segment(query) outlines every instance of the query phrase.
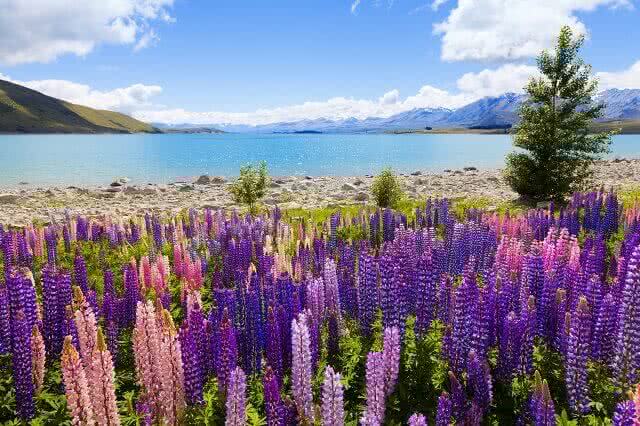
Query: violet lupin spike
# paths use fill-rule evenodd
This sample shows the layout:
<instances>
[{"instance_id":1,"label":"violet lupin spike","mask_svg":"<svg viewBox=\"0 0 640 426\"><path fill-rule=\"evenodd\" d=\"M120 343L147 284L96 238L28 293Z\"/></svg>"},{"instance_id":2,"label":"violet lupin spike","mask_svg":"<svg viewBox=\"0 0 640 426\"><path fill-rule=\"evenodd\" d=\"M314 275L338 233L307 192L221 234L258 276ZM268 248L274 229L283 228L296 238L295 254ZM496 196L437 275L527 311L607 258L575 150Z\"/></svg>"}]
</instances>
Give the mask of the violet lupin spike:
<instances>
[{"instance_id":1,"label":"violet lupin spike","mask_svg":"<svg viewBox=\"0 0 640 426\"><path fill-rule=\"evenodd\" d=\"M435 422L436 426L451 426L452 408L452 402L449 394L443 391L438 400L437 410Z\"/></svg>"},{"instance_id":2,"label":"violet lupin spike","mask_svg":"<svg viewBox=\"0 0 640 426\"><path fill-rule=\"evenodd\" d=\"M344 414L343 391L343 387L340 380L340 374L334 372L333 368L331 366L327 366L324 376L324 381L322 387L322 425L340 426L344 425Z\"/></svg>"},{"instance_id":3,"label":"violet lupin spike","mask_svg":"<svg viewBox=\"0 0 640 426\"><path fill-rule=\"evenodd\" d=\"M421 414L416 413L411 416L408 421L408 425L411 426L427 426L427 421L425 416Z\"/></svg>"},{"instance_id":4,"label":"violet lupin spike","mask_svg":"<svg viewBox=\"0 0 640 426\"><path fill-rule=\"evenodd\" d=\"M612 426L637 426L637 421L636 408L633 401L627 400L628 401L623 401L617 404L615 412L612 419Z\"/></svg>"},{"instance_id":5,"label":"violet lupin spike","mask_svg":"<svg viewBox=\"0 0 640 426\"><path fill-rule=\"evenodd\" d=\"M613 362L614 377L618 385L624 389L636 382L640 368L640 359L637 355L640 351L640 244L634 249L628 262L626 276L622 291L622 299L618 316L617 344L615 346L615 356Z\"/></svg>"},{"instance_id":6,"label":"violet lupin spike","mask_svg":"<svg viewBox=\"0 0 640 426\"><path fill-rule=\"evenodd\" d=\"M265 408L268 426L285 426L284 405L280 393L280 386L278 380L278 378L270 366L267 366L263 378Z\"/></svg>"},{"instance_id":7,"label":"violet lupin spike","mask_svg":"<svg viewBox=\"0 0 640 426\"><path fill-rule=\"evenodd\" d=\"M309 331L306 324L305 314L303 312L298 318L293 320L291 328L292 338L292 391L302 423L307 422L313 423L314 419L313 404L313 399L311 386L312 366Z\"/></svg>"},{"instance_id":8,"label":"violet lupin spike","mask_svg":"<svg viewBox=\"0 0 640 426\"><path fill-rule=\"evenodd\" d=\"M231 372L235 369L238 361L238 346L235 327L233 325L229 317L227 309L225 308L219 330L220 335L218 361L216 371L222 389L226 389Z\"/></svg>"},{"instance_id":9,"label":"violet lupin spike","mask_svg":"<svg viewBox=\"0 0 640 426\"><path fill-rule=\"evenodd\" d=\"M492 402L493 392L492 380L489 367L485 360L481 360L473 350L469 354L469 360L467 364L467 376L468 386L472 392L472 400L485 412L488 410Z\"/></svg>"},{"instance_id":10,"label":"violet lupin spike","mask_svg":"<svg viewBox=\"0 0 640 426\"><path fill-rule=\"evenodd\" d=\"M533 426L551 426L556 425L554 404L552 399L550 393L546 380L543 381L537 369L534 376L534 388L529 405L529 414L531 418Z\"/></svg>"},{"instance_id":11,"label":"violet lupin spike","mask_svg":"<svg viewBox=\"0 0 640 426\"><path fill-rule=\"evenodd\" d=\"M389 328L385 328L384 332L383 355L385 370L385 392L387 396L391 395L395 389L400 367L401 338L399 329L396 327L391 327Z\"/></svg>"},{"instance_id":12,"label":"violet lupin spike","mask_svg":"<svg viewBox=\"0 0 640 426\"><path fill-rule=\"evenodd\" d=\"M379 426L383 424L384 418L386 394L385 393L385 382L384 359L381 352L370 352L367 357L366 372L366 387L367 405L361 421L361 426Z\"/></svg>"},{"instance_id":13,"label":"violet lupin spike","mask_svg":"<svg viewBox=\"0 0 640 426\"><path fill-rule=\"evenodd\" d=\"M585 297L581 297L575 313L571 318L567 349L566 366L566 380L569 405L573 412L579 414L586 414L589 410L589 402L587 378L587 363L589 355L590 345L590 337L591 317L589 307Z\"/></svg>"},{"instance_id":14,"label":"violet lupin spike","mask_svg":"<svg viewBox=\"0 0 640 426\"><path fill-rule=\"evenodd\" d=\"M204 375L202 370L204 363L201 363L194 334L189 327L184 323L179 332L182 354L182 359L184 371L185 389L186 398L188 404L199 404L203 402L203 381Z\"/></svg>"},{"instance_id":15,"label":"violet lupin spike","mask_svg":"<svg viewBox=\"0 0 640 426\"><path fill-rule=\"evenodd\" d=\"M236 367L231 373L227 392L226 409L226 415L225 426L246 426L246 376L240 367Z\"/></svg>"},{"instance_id":16,"label":"violet lupin spike","mask_svg":"<svg viewBox=\"0 0 640 426\"><path fill-rule=\"evenodd\" d=\"M29 323L22 310L15 312L12 324L12 369L15 389L16 409L18 417L26 421L34 417L35 413L33 370L33 360L31 346L31 333L29 327Z\"/></svg>"},{"instance_id":17,"label":"violet lupin spike","mask_svg":"<svg viewBox=\"0 0 640 426\"><path fill-rule=\"evenodd\" d=\"M11 343L10 309L7 288L1 281L0 284L0 354L6 354L10 353L12 344Z\"/></svg>"}]
</instances>

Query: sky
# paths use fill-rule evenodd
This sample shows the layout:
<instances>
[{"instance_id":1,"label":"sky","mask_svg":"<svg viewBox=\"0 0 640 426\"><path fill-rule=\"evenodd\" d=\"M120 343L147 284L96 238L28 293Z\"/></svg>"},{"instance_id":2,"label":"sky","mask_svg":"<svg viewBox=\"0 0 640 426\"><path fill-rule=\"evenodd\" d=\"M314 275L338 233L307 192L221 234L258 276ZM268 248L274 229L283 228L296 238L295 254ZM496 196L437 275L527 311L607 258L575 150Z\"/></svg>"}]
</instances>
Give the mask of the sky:
<instances>
[{"instance_id":1,"label":"sky","mask_svg":"<svg viewBox=\"0 0 640 426\"><path fill-rule=\"evenodd\" d=\"M640 88L640 0L173 0L0 0L0 76L56 97L97 108L117 110L149 122L209 124L255 124L323 118L334 119L384 117L415 108L456 108L485 96L495 96L509 91L521 92L528 78L536 73L535 57L543 49L551 47L562 24L587 37L582 53L600 80L600 88Z\"/></svg>"}]
</instances>

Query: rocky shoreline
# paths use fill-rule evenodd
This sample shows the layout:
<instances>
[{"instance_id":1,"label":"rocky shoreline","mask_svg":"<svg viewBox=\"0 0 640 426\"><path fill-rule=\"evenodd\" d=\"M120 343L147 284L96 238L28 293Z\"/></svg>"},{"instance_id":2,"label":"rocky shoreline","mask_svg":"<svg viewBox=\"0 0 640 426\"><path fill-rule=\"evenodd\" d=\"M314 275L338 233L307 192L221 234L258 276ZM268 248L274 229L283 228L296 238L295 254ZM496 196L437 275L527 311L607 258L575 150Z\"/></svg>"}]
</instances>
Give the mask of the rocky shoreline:
<instances>
[{"instance_id":1,"label":"rocky shoreline","mask_svg":"<svg viewBox=\"0 0 640 426\"><path fill-rule=\"evenodd\" d=\"M93 216L110 215L123 218L139 215L147 211L177 212L187 208L237 208L228 191L229 180L223 177L202 176L190 182L177 182L166 184L133 185L125 177L101 187L94 186L80 187L32 187L26 183L16 188L0 189L0 223L16 226L22 226L35 220L45 222L62 219L66 208L72 213ZM264 204L284 208L312 208L369 203L372 175L347 177L339 176L273 176ZM399 175L409 198L422 199L429 197L486 197L499 202L513 200L518 196L503 182L500 169L480 169L471 166L458 170L446 170L438 173L418 170L412 173ZM607 188L622 189L640 186L640 159L615 159L598 162L595 168L594 185Z\"/></svg>"}]
</instances>

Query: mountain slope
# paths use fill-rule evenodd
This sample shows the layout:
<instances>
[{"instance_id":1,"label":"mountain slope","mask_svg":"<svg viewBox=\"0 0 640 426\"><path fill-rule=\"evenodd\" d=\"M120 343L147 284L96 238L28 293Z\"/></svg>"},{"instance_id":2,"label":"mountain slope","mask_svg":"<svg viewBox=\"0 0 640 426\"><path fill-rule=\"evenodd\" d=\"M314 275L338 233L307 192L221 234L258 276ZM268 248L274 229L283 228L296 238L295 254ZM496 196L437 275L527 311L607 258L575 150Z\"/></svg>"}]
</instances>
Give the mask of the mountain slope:
<instances>
[{"instance_id":1,"label":"mountain slope","mask_svg":"<svg viewBox=\"0 0 640 426\"><path fill-rule=\"evenodd\" d=\"M518 108L524 99L524 95L519 95L512 93L507 93L497 97L486 97L455 110L442 124L446 127L499 127L508 125L512 125L517 121L518 115Z\"/></svg>"},{"instance_id":2,"label":"mountain slope","mask_svg":"<svg viewBox=\"0 0 640 426\"><path fill-rule=\"evenodd\" d=\"M48 96L36 91L4 80L0 80L0 133L117 133L158 132L154 127L121 113L103 110L98 110L87 107L66 102L62 100Z\"/></svg>"},{"instance_id":3,"label":"mountain slope","mask_svg":"<svg viewBox=\"0 0 640 426\"><path fill-rule=\"evenodd\" d=\"M599 94L598 101L605 103L604 118L606 120L635 120L640 119L640 89L609 89Z\"/></svg>"}]
</instances>

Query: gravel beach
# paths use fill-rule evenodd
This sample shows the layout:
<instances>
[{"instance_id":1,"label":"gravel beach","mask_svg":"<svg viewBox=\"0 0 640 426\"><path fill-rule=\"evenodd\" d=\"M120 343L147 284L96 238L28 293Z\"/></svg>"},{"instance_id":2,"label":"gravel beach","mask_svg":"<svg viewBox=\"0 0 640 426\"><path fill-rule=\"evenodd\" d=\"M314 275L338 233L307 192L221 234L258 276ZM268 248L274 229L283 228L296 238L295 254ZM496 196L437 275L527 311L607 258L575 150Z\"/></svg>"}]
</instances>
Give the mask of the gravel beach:
<instances>
[{"instance_id":1,"label":"gravel beach","mask_svg":"<svg viewBox=\"0 0 640 426\"><path fill-rule=\"evenodd\" d=\"M215 176L200 176L189 181L159 184L133 185L125 178L117 179L100 187L93 186L81 187L35 187L27 183L11 188L0 186L0 223L17 226L21 226L35 220L47 222L62 218L66 208L72 213L92 216L111 215L124 218L138 215L147 211L176 212L186 208L231 208L236 207L228 192L229 179ZM370 186L373 180L373 175L348 177L340 176L272 176L271 185L263 202L268 206L278 205L282 208L313 208L370 202ZM489 197L497 202L513 200L518 196L504 183L500 169L477 169L471 165L460 170L447 170L437 173L417 170L413 173L399 175L410 198L423 199L430 197ZM594 184L600 187L622 189L640 186L640 159L615 159L598 162L595 168Z\"/></svg>"}]
</instances>

